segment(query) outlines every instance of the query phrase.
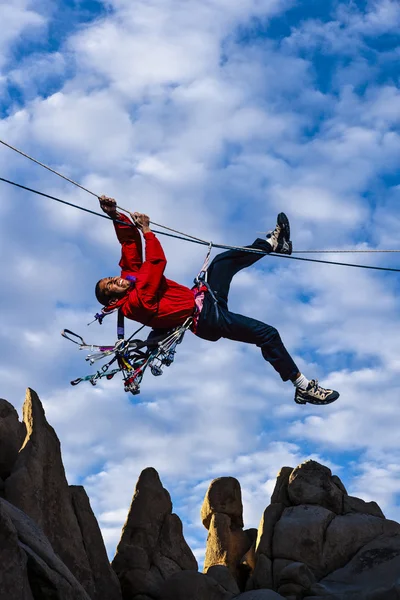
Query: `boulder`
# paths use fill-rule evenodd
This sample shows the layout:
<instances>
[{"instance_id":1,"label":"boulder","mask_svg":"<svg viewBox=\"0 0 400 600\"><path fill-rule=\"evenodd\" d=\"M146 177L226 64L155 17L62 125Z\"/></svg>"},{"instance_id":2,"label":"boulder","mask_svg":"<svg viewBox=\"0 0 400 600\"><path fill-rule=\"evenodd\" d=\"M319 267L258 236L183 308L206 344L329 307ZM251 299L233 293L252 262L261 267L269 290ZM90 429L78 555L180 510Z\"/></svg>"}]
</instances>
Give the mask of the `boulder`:
<instances>
[{"instance_id":1,"label":"boulder","mask_svg":"<svg viewBox=\"0 0 400 600\"><path fill-rule=\"evenodd\" d=\"M258 590L248 591L235 597L235 600L285 600L285 598L278 593L272 590L262 589L264 590Z\"/></svg>"},{"instance_id":2,"label":"boulder","mask_svg":"<svg viewBox=\"0 0 400 600\"><path fill-rule=\"evenodd\" d=\"M131 600L137 595L149 596L153 598L158 598L164 585L165 580L171 578L175 573L188 569L197 570L197 562L183 537L181 520L176 515L172 514L172 505L169 493L163 488L157 471L152 468L147 468L140 474L135 490L130 509L112 565L120 581L123 598Z\"/></svg>"},{"instance_id":3,"label":"boulder","mask_svg":"<svg viewBox=\"0 0 400 600\"><path fill-rule=\"evenodd\" d=\"M353 513L341 516L338 516L332 520L327 529L325 537L325 542L323 546L323 576L342 567L366 544L384 533L400 533L400 528L398 524L381 518L365 514Z\"/></svg>"},{"instance_id":4,"label":"boulder","mask_svg":"<svg viewBox=\"0 0 400 600\"><path fill-rule=\"evenodd\" d=\"M316 583L316 579L313 573L304 563L300 562L293 562L285 567L280 574L279 585L282 585L290 583L298 584L300 586L305 590L308 590L312 585Z\"/></svg>"},{"instance_id":5,"label":"boulder","mask_svg":"<svg viewBox=\"0 0 400 600\"><path fill-rule=\"evenodd\" d=\"M240 485L237 479L230 477L222 477L213 480L210 485L206 494L201 510L201 517L203 525L209 530L211 519L213 514L218 513L224 514L230 517L233 526L243 529L243 510Z\"/></svg>"},{"instance_id":6,"label":"boulder","mask_svg":"<svg viewBox=\"0 0 400 600\"><path fill-rule=\"evenodd\" d=\"M253 571L255 567L256 563L255 547L255 543L252 544L252 545L242 558L240 562L240 566L241 565L249 570L249 571Z\"/></svg>"},{"instance_id":7,"label":"boulder","mask_svg":"<svg viewBox=\"0 0 400 600\"><path fill-rule=\"evenodd\" d=\"M271 497L271 504L278 503L282 503L286 507L291 505L288 493L288 488L290 476L293 470L293 467L282 467L278 473L274 490Z\"/></svg>"},{"instance_id":8,"label":"boulder","mask_svg":"<svg viewBox=\"0 0 400 600\"><path fill-rule=\"evenodd\" d=\"M384 519L385 517L382 511L376 502L365 502L364 500L354 497L349 496L345 496L343 506L343 514L354 513L360 513L370 515Z\"/></svg>"},{"instance_id":9,"label":"boulder","mask_svg":"<svg viewBox=\"0 0 400 600\"><path fill-rule=\"evenodd\" d=\"M294 560L283 559L279 558L275 558L272 563L272 570L273 582L272 589L277 589L281 578L281 574L289 565L293 564Z\"/></svg>"},{"instance_id":10,"label":"boulder","mask_svg":"<svg viewBox=\"0 0 400 600\"><path fill-rule=\"evenodd\" d=\"M160 600L232 600L234 593L227 591L212 578L196 571L182 571L169 579L165 584L161 593Z\"/></svg>"},{"instance_id":11,"label":"boulder","mask_svg":"<svg viewBox=\"0 0 400 600\"><path fill-rule=\"evenodd\" d=\"M29 583L27 569L27 556L20 546L17 532L7 512L4 508L4 504L0 499L0 562L1 566L0 575L0 598L6 600L6 599L21 600L34 600Z\"/></svg>"},{"instance_id":12,"label":"boulder","mask_svg":"<svg viewBox=\"0 0 400 600\"><path fill-rule=\"evenodd\" d=\"M0 500L0 515L2 515L2 523L0 523L0 531L4 531L3 524L8 517L8 532L12 523L13 535L7 539L13 542L8 549L9 559L15 554L15 541L16 539L26 567L14 581L15 588L10 595L0 597L15 600L19 600L20 597L24 600L38 599L43 600L51 600L58 598L65 600L92 600L81 585L53 550L49 541L36 523L20 510L4 500ZM30 591L24 596L18 596L18 586L25 581L29 582ZM2 568L0 578L0 591L9 571L3 567L7 564L6 558L2 562Z\"/></svg>"},{"instance_id":13,"label":"boulder","mask_svg":"<svg viewBox=\"0 0 400 600\"><path fill-rule=\"evenodd\" d=\"M205 573L211 566L218 565L223 565L229 568L237 581L242 580L242 574L240 570L241 559L249 549L251 541L244 531L233 524L230 517L226 514L216 513L212 515L209 527L204 565Z\"/></svg>"},{"instance_id":14,"label":"boulder","mask_svg":"<svg viewBox=\"0 0 400 600\"><path fill-rule=\"evenodd\" d=\"M343 500L344 494L332 480L332 475L330 469L312 460L303 463L294 469L289 478L288 493L290 501L294 505L308 504L321 506L337 514L342 514L343 510Z\"/></svg>"},{"instance_id":15,"label":"boulder","mask_svg":"<svg viewBox=\"0 0 400 600\"><path fill-rule=\"evenodd\" d=\"M273 589L273 577L272 562L270 558L263 554L259 554L257 558L254 570L246 585L246 590L254 590L266 588Z\"/></svg>"},{"instance_id":16,"label":"boulder","mask_svg":"<svg viewBox=\"0 0 400 600\"><path fill-rule=\"evenodd\" d=\"M237 583L229 569L225 566L221 565L217 565L210 567L205 574L213 579L223 588L227 591L232 593L236 595L240 593Z\"/></svg>"},{"instance_id":17,"label":"boulder","mask_svg":"<svg viewBox=\"0 0 400 600\"><path fill-rule=\"evenodd\" d=\"M25 440L11 473L5 482L5 498L32 518L43 530L54 550L90 595L94 597L94 582L76 516L73 509L70 492L66 478L61 456L60 443L56 434L47 421L43 407L36 393L28 388L23 409L23 417L27 432Z\"/></svg>"},{"instance_id":18,"label":"boulder","mask_svg":"<svg viewBox=\"0 0 400 600\"><path fill-rule=\"evenodd\" d=\"M319 599L340 600L344 599L355 600L387 600L400 598L400 534L390 535L384 534L364 546L357 553L344 567L333 572L312 587L310 595Z\"/></svg>"},{"instance_id":19,"label":"boulder","mask_svg":"<svg viewBox=\"0 0 400 600\"><path fill-rule=\"evenodd\" d=\"M263 554L272 559L272 541L275 527L282 515L285 508L284 503L274 503L276 504L271 504L265 509L259 526L256 544L256 555Z\"/></svg>"},{"instance_id":20,"label":"boulder","mask_svg":"<svg viewBox=\"0 0 400 600\"><path fill-rule=\"evenodd\" d=\"M334 475L332 475L331 479L334 484L341 490L344 496L347 496L348 494L348 493L343 483L338 476Z\"/></svg>"},{"instance_id":21,"label":"boulder","mask_svg":"<svg viewBox=\"0 0 400 600\"><path fill-rule=\"evenodd\" d=\"M74 510L80 529L83 541L94 581L95 591L94 600L122 600L122 596L119 581L109 562L101 532L97 521L91 508L89 499L83 486L70 486L72 502Z\"/></svg>"},{"instance_id":22,"label":"boulder","mask_svg":"<svg viewBox=\"0 0 400 600\"><path fill-rule=\"evenodd\" d=\"M302 599L316 582L316 578L310 569L304 563L298 562L293 562L285 567L281 572L278 584L278 593L286 597L293 596L296 598Z\"/></svg>"},{"instance_id":23,"label":"boulder","mask_svg":"<svg viewBox=\"0 0 400 600\"><path fill-rule=\"evenodd\" d=\"M6 400L0 398L0 478L5 479L8 477L17 458L25 436L25 426L19 420L18 414L14 407Z\"/></svg>"},{"instance_id":24,"label":"boulder","mask_svg":"<svg viewBox=\"0 0 400 600\"><path fill-rule=\"evenodd\" d=\"M179 570L197 570L198 567L197 562L184 537L182 523L179 517L175 514L167 514L162 525L160 536L158 542L158 548L159 554L169 559L174 562Z\"/></svg>"},{"instance_id":25,"label":"boulder","mask_svg":"<svg viewBox=\"0 0 400 600\"><path fill-rule=\"evenodd\" d=\"M317 574L324 572L323 565L323 550L326 533L329 525L336 515L325 507L310 505L302 505L287 508L284 510L281 519L276 523L273 540L273 558L277 557L286 559L292 562L303 562Z\"/></svg>"}]
</instances>

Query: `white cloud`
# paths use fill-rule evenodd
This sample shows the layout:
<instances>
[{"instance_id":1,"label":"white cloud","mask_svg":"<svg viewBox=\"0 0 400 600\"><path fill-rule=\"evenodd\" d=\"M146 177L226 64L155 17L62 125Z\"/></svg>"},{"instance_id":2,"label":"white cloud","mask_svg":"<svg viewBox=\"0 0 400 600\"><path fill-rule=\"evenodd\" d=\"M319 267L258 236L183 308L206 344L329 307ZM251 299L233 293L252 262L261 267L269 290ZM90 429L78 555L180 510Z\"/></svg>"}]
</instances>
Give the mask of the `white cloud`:
<instances>
[{"instance_id":1,"label":"white cloud","mask_svg":"<svg viewBox=\"0 0 400 600\"><path fill-rule=\"evenodd\" d=\"M365 14L353 8L336 14L330 23L303 21L282 44L265 38L245 45L238 41L237 28L264 22L291 5L286 2L245 0L239 3L217 0L187 3L153 2L113 2L113 11L70 35L57 54L40 53L13 67L9 77L25 91L25 104L0 121L0 136L97 193L113 194L124 207L146 211L155 221L215 242L246 244L259 232L273 227L276 211L289 212L295 249L386 246L397 243L398 215L396 190L375 192L383 177L399 168L398 91L393 83L382 85L364 65L358 79L369 82L363 95L338 65L336 82L347 81L340 90L321 91L315 76L313 51L349 53L356 57L368 34L393 30L398 8L391 2L370 3ZM115 319L85 328L97 308L93 295L94 282L115 270L120 256L111 224L43 199L4 189L1 227L3 314L0 335L4 350L1 369L2 395L20 407L26 385L36 388L44 401L47 415L60 437L69 479L85 483L112 555L140 470L151 465L158 469L197 555L201 556L205 535L197 514L210 479L224 474L237 476L242 483L246 526L256 526L272 490L277 470L311 456L340 472L349 488L369 499L369 479L380 478L382 493L375 494L391 515L397 512L398 470L385 464L385 454L397 453L398 339L397 280L394 276L267 257L235 279L231 295L231 308L275 325L304 373L340 390L341 400L329 407L296 407L291 384L284 385L255 348L226 341L210 344L188 334L173 366L161 378L145 377L139 398L126 395L118 378L92 388L87 382L71 389L67 381L90 371L84 356L58 334L66 326L92 342L115 340ZM1 172L66 200L98 211L97 200L1 147ZM162 237L168 257L168 276L190 285L207 249ZM57 92L44 98L42 81L68 71ZM348 256L349 261L388 265L389 256ZM13 40L29 20L43 27L43 20L28 13L13 30ZM4 56L11 56L11 37L4 41ZM349 450L360 457L355 470ZM36 80L27 86L26 75Z\"/></svg>"}]
</instances>

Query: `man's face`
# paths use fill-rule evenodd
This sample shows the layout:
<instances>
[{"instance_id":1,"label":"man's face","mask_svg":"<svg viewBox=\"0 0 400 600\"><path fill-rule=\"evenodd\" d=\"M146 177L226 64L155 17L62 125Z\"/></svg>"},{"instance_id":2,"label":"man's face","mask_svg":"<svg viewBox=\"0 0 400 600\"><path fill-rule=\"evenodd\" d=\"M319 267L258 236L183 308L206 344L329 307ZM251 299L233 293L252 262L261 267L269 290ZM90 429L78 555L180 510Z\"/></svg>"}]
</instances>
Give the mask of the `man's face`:
<instances>
[{"instance_id":1,"label":"man's face","mask_svg":"<svg viewBox=\"0 0 400 600\"><path fill-rule=\"evenodd\" d=\"M131 286L130 282L120 277L108 277L102 279L99 283L100 290L108 297L111 299L122 297Z\"/></svg>"}]
</instances>

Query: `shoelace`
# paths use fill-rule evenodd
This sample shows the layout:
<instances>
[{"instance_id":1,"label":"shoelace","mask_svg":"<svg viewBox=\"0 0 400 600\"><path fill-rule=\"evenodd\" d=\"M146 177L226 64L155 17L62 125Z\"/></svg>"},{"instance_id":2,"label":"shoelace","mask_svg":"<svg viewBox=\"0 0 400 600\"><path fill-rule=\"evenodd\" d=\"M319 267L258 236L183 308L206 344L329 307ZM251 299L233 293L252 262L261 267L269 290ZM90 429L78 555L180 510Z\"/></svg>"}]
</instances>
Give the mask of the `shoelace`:
<instances>
[{"instance_id":1,"label":"shoelace","mask_svg":"<svg viewBox=\"0 0 400 600\"><path fill-rule=\"evenodd\" d=\"M313 379L314 383L309 391L313 393L316 396L323 399L329 394L329 391L319 386L318 379L314 380Z\"/></svg>"}]
</instances>

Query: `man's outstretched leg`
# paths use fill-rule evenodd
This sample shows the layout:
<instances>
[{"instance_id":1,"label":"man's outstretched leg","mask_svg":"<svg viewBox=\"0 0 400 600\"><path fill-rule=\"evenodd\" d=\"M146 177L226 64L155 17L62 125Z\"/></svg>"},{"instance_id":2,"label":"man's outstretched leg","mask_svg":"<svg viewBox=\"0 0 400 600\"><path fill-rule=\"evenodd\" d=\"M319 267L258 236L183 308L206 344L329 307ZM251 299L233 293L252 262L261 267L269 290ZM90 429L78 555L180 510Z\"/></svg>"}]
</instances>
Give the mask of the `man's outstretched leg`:
<instances>
[{"instance_id":1,"label":"man's outstretched leg","mask_svg":"<svg viewBox=\"0 0 400 600\"><path fill-rule=\"evenodd\" d=\"M228 295L231 281L234 275L242 269L252 265L264 255L237 250L233 250L217 255L210 266L208 273L208 283L215 297L206 294L203 310L200 316L197 333L202 338L214 341L222 337L236 341L254 344L260 347L264 358L269 362L280 375L283 381L291 380L296 389L295 402L299 404L329 404L339 397L338 392L320 387L317 380L309 380L301 373L286 349L277 330L270 326L257 320L233 313L228 310ZM273 252L285 254L292 254L292 243L290 239L290 226L288 218L284 213L279 213L277 220L277 224L274 230L268 233L266 240L258 239L249 248L259 249L267 253Z\"/></svg>"},{"instance_id":2,"label":"man's outstretched leg","mask_svg":"<svg viewBox=\"0 0 400 600\"><path fill-rule=\"evenodd\" d=\"M322 388L316 379L309 381L299 370L283 343L278 331L273 327L257 320L222 309L221 322L222 337L233 340L257 345L260 349L265 360L269 362L278 373L283 381L291 381L296 388L294 400L299 404L312 404L323 405L332 403L339 397L339 393L333 390Z\"/></svg>"}]
</instances>

